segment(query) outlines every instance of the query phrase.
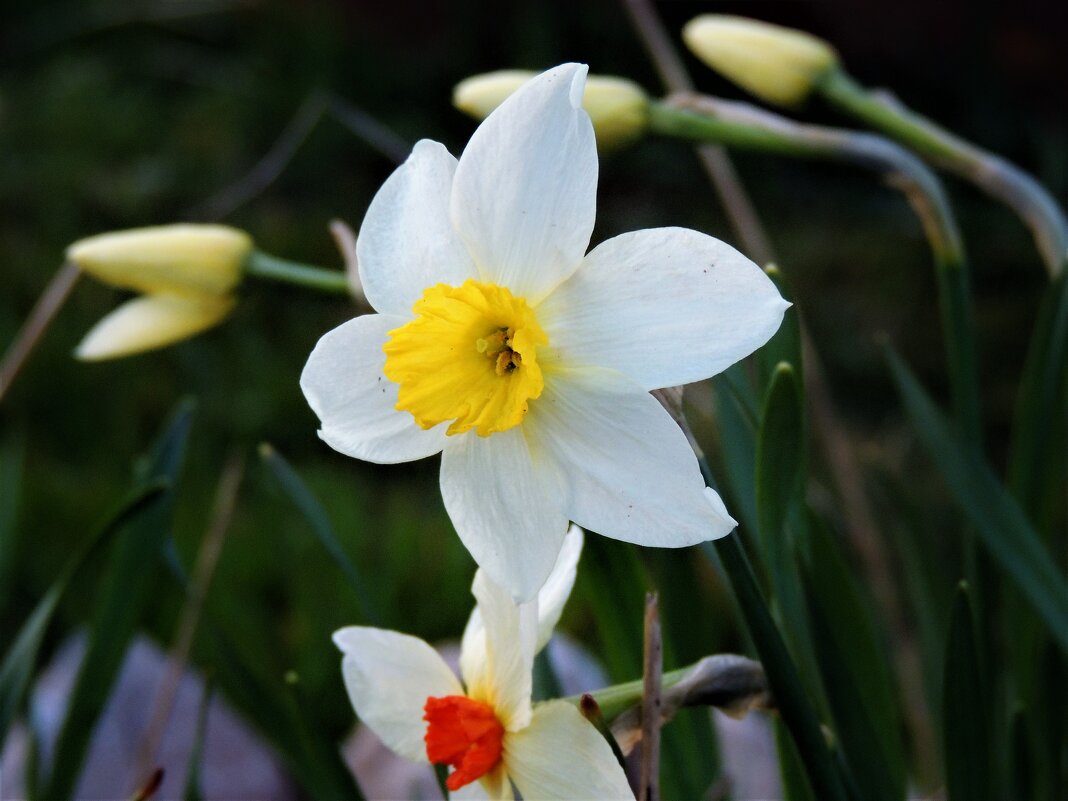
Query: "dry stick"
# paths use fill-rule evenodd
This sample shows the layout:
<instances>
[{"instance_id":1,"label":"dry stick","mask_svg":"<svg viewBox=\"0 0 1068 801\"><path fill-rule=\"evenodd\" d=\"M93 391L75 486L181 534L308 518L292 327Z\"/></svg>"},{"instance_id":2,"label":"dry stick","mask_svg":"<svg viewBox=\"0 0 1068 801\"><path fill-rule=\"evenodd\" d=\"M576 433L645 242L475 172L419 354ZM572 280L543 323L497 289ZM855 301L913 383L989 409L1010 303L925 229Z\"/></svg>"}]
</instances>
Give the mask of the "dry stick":
<instances>
[{"instance_id":1,"label":"dry stick","mask_svg":"<svg viewBox=\"0 0 1068 801\"><path fill-rule=\"evenodd\" d=\"M660 736L662 701L661 693L662 677L662 646L657 593L650 592L646 594L644 625L644 657L643 690L641 713L641 749L639 771L639 786L638 801L659 801Z\"/></svg>"},{"instance_id":2,"label":"dry stick","mask_svg":"<svg viewBox=\"0 0 1068 801\"><path fill-rule=\"evenodd\" d=\"M217 220L225 217L260 193L277 179L319 122L328 107L328 97L321 89L312 89L271 148L250 171L196 207L187 211L187 216L197 219Z\"/></svg>"},{"instance_id":3,"label":"dry stick","mask_svg":"<svg viewBox=\"0 0 1068 801\"><path fill-rule=\"evenodd\" d=\"M906 697L906 712L919 759L929 763L935 753L933 729L923 699L920 662L914 638L898 602L889 570L890 560L878 531L873 512L863 486L861 464L850 442L826 381L822 363L803 320L799 321L805 367L803 372L806 394L822 449L826 453L832 481L845 506L844 526L872 585L877 603L895 628L898 664ZM765 264L773 260L773 251L760 220L724 149L706 144L697 149L704 167L743 246L758 263ZM649 0L621 0L663 83L669 92L693 91L693 83Z\"/></svg>"},{"instance_id":4,"label":"dry stick","mask_svg":"<svg viewBox=\"0 0 1068 801\"><path fill-rule=\"evenodd\" d=\"M0 401L1 401L30 354L36 346L62 306L69 296L80 275L80 270L72 262L66 262L56 273L44 290L33 309L0 363Z\"/></svg>"},{"instance_id":5,"label":"dry stick","mask_svg":"<svg viewBox=\"0 0 1068 801\"><path fill-rule=\"evenodd\" d=\"M399 165L407 159L411 151L411 144L369 113L336 94L330 94L329 111L337 121L382 155Z\"/></svg>"},{"instance_id":6,"label":"dry stick","mask_svg":"<svg viewBox=\"0 0 1068 801\"><path fill-rule=\"evenodd\" d=\"M148 727L142 740L143 744L137 764L135 776L139 777L145 775L154 761L171 716L182 677L185 670L208 592L236 506L238 493L244 472L244 457L235 454L230 457L225 466L218 485L211 521L197 557L178 627L178 631L168 659L167 670L156 699Z\"/></svg>"},{"instance_id":7,"label":"dry stick","mask_svg":"<svg viewBox=\"0 0 1068 801\"><path fill-rule=\"evenodd\" d=\"M732 227L750 257L762 265L774 260L773 251L761 221L724 148L708 144L696 146L695 150L718 195ZM671 93L693 91L694 85L650 0L622 0L623 5L653 64L666 90Z\"/></svg>"}]
</instances>

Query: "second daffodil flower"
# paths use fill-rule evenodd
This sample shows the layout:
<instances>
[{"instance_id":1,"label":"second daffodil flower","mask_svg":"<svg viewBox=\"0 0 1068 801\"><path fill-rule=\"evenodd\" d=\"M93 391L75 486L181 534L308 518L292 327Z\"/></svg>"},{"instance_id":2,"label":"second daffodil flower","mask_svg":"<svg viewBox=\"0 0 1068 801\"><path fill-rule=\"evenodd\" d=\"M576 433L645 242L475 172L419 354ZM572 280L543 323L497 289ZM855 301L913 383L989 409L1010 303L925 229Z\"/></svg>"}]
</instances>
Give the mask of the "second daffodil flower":
<instances>
[{"instance_id":1,"label":"second daffodil flower","mask_svg":"<svg viewBox=\"0 0 1068 801\"><path fill-rule=\"evenodd\" d=\"M573 528L546 585L534 600L517 606L508 593L479 569L471 588L478 602L464 633L460 661L462 684L434 649L419 638L392 631L354 626L336 631L334 640L343 653L342 669L347 691L358 716L391 750L413 761L451 766L446 783L453 798L513 799L513 784L525 800L584 799L595 801L634 799L623 771L602 735L567 701L531 702L533 657L548 641L572 587L583 534Z\"/></svg>"},{"instance_id":2,"label":"second daffodil flower","mask_svg":"<svg viewBox=\"0 0 1068 801\"><path fill-rule=\"evenodd\" d=\"M521 601L533 598L556 560L569 520L603 535L648 546L681 547L725 535L736 526L716 493L704 485L695 456L683 433L649 391L711 377L766 342L776 330L788 305L759 267L723 242L683 228L648 229L616 236L586 253L594 224L598 163L591 120L581 106L586 66L568 63L537 76L504 101L476 130L459 162L439 143L423 140L380 189L366 213L357 241L360 278L374 314L357 317L321 337L304 370L300 385L321 422L320 437L344 454L379 463L405 462L442 452L440 482L445 505L462 540L480 566Z\"/></svg>"}]
</instances>

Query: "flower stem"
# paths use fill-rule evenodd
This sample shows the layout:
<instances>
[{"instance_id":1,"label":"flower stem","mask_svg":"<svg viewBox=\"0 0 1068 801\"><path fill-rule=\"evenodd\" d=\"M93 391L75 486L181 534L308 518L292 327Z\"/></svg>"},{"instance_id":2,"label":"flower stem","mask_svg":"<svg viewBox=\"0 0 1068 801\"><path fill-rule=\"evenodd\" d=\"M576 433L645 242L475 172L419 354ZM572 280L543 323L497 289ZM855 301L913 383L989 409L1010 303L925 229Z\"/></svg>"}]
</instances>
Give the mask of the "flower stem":
<instances>
[{"instance_id":1,"label":"flower stem","mask_svg":"<svg viewBox=\"0 0 1068 801\"><path fill-rule=\"evenodd\" d=\"M937 165L969 181L1011 208L1031 230L1038 250L1051 275L1057 275L1063 267L1068 251L1068 220L1052 196L1035 178L1009 162L964 140L909 109L887 94L866 90L841 69L832 71L817 85L817 89L828 102L844 112L906 145Z\"/></svg>"},{"instance_id":2,"label":"flower stem","mask_svg":"<svg viewBox=\"0 0 1068 801\"><path fill-rule=\"evenodd\" d=\"M329 293L351 295L351 290L346 274L340 271L313 266L287 260L255 250L250 255L245 265L245 270L248 275L269 280L293 284Z\"/></svg>"},{"instance_id":3,"label":"flower stem","mask_svg":"<svg viewBox=\"0 0 1068 801\"><path fill-rule=\"evenodd\" d=\"M958 427L969 441L980 442L981 425L979 395L969 283L964 247L956 220L939 179L922 161L899 145L877 135L797 123L779 115L744 104L699 95L677 94L662 102L652 102L650 109L650 129L663 135L800 158L833 160L850 163L880 173L892 186L903 192L921 221L934 257L940 296L941 315Z\"/></svg>"}]
</instances>

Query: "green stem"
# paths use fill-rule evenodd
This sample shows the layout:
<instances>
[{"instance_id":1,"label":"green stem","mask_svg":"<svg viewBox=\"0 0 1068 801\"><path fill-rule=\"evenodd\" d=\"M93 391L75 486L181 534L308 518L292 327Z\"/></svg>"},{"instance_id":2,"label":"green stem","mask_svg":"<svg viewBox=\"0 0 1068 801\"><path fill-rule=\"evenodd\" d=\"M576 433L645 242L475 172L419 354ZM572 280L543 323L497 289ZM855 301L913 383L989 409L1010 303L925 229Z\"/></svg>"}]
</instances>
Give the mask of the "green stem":
<instances>
[{"instance_id":1,"label":"green stem","mask_svg":"<svg viewBox=\"0 0 1068 801\"><path fill-rule=\"evenodd\" d=\"M964 140L905 107L886 94L866 90L841 69L830 71L816 87L826 100L844 112L904 144L939 166L962 177L1011 208L1031 230L1038 249L1050 273L1056 276L1063 267L1068 249L1068 220L1050 193L1032 176L1007 161Z\"/></svg>"},{"instance_id":2,"label":"green stem","mask_svg":"<svg viewBox=\"0 0 1068 801\"><path fill-rule=\"evenodd\" d=\"M632 681L610 686L590 693L600 710L605 720L611 721L623 712L641 703L643 696L644 679L639 679ZM690 674L696 665L692 665L662 674L661 681L661 690L669 690ZM577 706L581 703L582 694L567 697L563 699Z\"/></svg>"},{"instance_id":3,"label":"green stem","mask_svg":"<svg viewBox=\"0 0 1068 801\"><path fill-rule=\"evenodd\" d=\"M941 314L956 417L960 429L970 442L981 442L981 420L974 331L966 257L956 220L939 179L925 164L902 147L877 135L797 123L782 116L744 104L704 96L676 95L664 102L650 103L650 129L662 135L799 158L841 161L878 172L893 186L903 192L920 219L933 252L940 295Z\"/></svg>"},{"instance_id":4,"label":"green stem","mask_svg":"<svg viewBox=\"0 0 1068 801\"><path fill-rule=\"evenodd\" d=\"M343 272L304 264L283 259L254 249L245 264L246 274L260 278L293 284L329 293L351 295L351 290L347 275Z\"/></svg>"}]
</instances>

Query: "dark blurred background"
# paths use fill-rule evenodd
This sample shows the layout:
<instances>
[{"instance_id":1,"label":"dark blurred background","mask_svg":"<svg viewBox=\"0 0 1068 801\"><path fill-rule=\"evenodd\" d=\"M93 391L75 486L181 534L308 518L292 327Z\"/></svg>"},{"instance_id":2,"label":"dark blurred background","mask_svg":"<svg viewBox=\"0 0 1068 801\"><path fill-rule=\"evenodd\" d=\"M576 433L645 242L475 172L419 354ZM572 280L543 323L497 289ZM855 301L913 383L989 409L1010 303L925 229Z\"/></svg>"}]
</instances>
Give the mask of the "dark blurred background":
<instances>
[{"instance_id":1,"label":"dark blurred background","mask_svg":"<svg viewBox=\"0 0 1068 801\"><path fill-rule=\"evenodd\" d=\"M457 155L475 125L449 104L453 84L471 74L507 67L544 68L570 59L589 63L592 72L625 75L659 93L655 75L621 8L614 2L415 2L227 2L220 0L137 2L5 0L0 28L0 345L6 348L72 241L91 233L199 217L208 201L254 168L315 90L334 92L409 143L424 136L442 141ZM115 291L83 281L0 408L0 445L26 448L17 542L0 561L0 642L8 639L76 542L126 488L132 461L147 445L179 396L197 396L199 411L178 508L177 546L188 564L203 533L222 463L234 450L249 453L249 475L211 594L210 609L243 627L274 671L297 670L319 719L340 733L351 723L328 634L357 618L356 605L333 564L254 458L256 444L268 440L294 464L324 502L347 550L373 577L386 624L432 639L459 635L470 604L463 590L475 568L446 521L438 493L436 459L398 467L375 467L340 456L322 444L296 381L316 338L354 313L344 301L290 288L248 282L236 313L224 326L171 349L99 365L74 362L70 353L83 334L121 299ZM1034 172L1062 201L1068 198L1068 16L1059 2L799 2L659 3L671 32L701 12L738 13L805 29L834 43L852 74L865 84L889 87L910 106ZM945 390L931 262L921 229L899 194L846 167L738 153L736 163L774 242L783 269L827 366L832 389L850 428L874 449L887 448L899 418L874 336L885 331L935 390ZM262 250L335 267L340 260L325 226L337 216L357 227L373 193L395 165L329 114L317 124L275 181L224 219L251 232ZM996 456L1045 275L1024 228L1008 212L950 180L973 266L987 420ZM678 142L648 140L603 160L596 242L625 230L667 224L690 226L735 241L690 148ZM679 659L738 645L730 622L707 626ZM178 593L163 591L151 626L164 643L171 639ZM95 577L88 574L62 614L67 628L82 622ZM686 55L700 89L730 98L741 94ZM653 568L690 571L718 597L711 575L688 562ZM799 116L832 124L843 120L815 102ZM597 639L579 610L565 618L565 627Z\"/></svg>"}]
</instances>

